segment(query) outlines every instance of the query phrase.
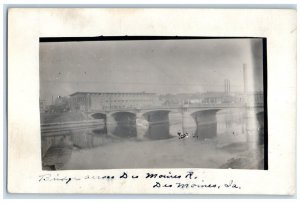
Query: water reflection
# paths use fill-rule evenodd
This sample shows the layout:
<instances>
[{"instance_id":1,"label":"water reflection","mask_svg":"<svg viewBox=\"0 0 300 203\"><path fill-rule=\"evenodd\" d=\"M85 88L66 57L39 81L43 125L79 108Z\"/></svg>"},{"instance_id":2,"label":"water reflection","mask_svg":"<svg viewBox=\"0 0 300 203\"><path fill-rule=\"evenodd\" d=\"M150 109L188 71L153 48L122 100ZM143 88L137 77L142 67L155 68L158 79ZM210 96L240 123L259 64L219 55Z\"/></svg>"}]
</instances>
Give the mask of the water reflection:
<instances>
[{"instance_id":1,"label":"water reflection","mask_svg":"<svg viewBox=\"0 0 300 203\"><path fill-rule=\"evenodd\" d=\"M149 126L145 136L146 137L153 140L162 139L166 139L171 137L169 130L170 128L169 115L169 111L152 111L154 112L149 112L144 115L144 116L147 120L149 124Z\"/></svg>"},{"instance_id":2,"label":"water reflection","mask_svg":"<svg viewBox=\"0 0 300 203\"><path fill-rule=\"evenodd\" d=\"M106 143L109 139L108 134L107 136L107 131L105 127L101 127L103 128L100 128L89 131L74 132L72 133L72 137L73 145L76 147L81 149L86 148L92 148L97 147Z\"/></svg>"},{"instance_id":3,"label":"water reflection","mask_svg":"<svg viewBox=\"0 0 300 203\"><path fill-rule=\"evenodd\" d=\"M197 127L196 130L195 135L198 139L203 140L207 139L211 139L217 136L217 125L216 114L218 110L207 110L205 111L201 111L193 113L192 115L194 118L196 122Z\"/></svg>"},{"instance_id":4,"label":"water reflection","mask_svg":"<svg viewBox=\"0 0 300 203\"><path fill-rule=\"evenodd\" d=\"M132 113L128 112L119 112L114 114L113 113L114 120L115 118L116 124L115 129L112 130L112 133L117 136L123 138L137 137L136 122L136 115Z\"/></svg>"},{"instance_id":5,"label":"water reflection","mask_svg":"<svg viewBox=\"0 0 300 203\"><path fill-rule=\"evenodd\" d=\"M219 143L224 143L224 144L228 143L237 142L245 142L247 141L246 130L246 120L245 116L247 113L246 111L236 110L222 110L217 113L217 131Z\"/></svg>"},{"instance_id":6,"label":"water reflection","mask_svg":"<svg viewBox=\"0 0 300 203\"><path fill-rule=\"evenodd\" d=\"M141 137L152 140L168 139L172 137L171 134L176 136L178 131L185 132L185 131L192 132L188 134L195 136L192 139L203 141L208 140L215 140L222 146L233 146L232 143L249 143L253 141L254 145L264 145L264 112L256 113L256 109L246 110L242 110L212 110L200 111L184 116L180 113L171 113L168 111L155 111L144 114L143 117L150 124ZM62 168L65 163L70 159L73 150L80 149L90 149L111 144L116 140L121 141L129 138L133 140L138 137L137 132L136 115L128 112L116 113L113 116L115 122L110 134L106 125L101 125L98 129L93 129L78 131L51 137L42 137L42 144L43 169L48 170L56 170ZM230 147L230 150L243 146L243 150L246 150L245 145L238 145L238 147ZM96 119L107 119L99 114ZM171 132L170 129L175 129L175 133Z\"/></svg>"},{"instance_id":7,"label":"water reflection","mask_svg":"<svg viewBox=\"0 0 300 203\"><path fill-rule=\"evenodd\" d=\"M166 139L172 137L169 134L169 123L167 122L161 122L157 123L150 123L149 128L146 134L146 138L147 137L150 139L156 140L157 139Z\"/></svg>"},{"instance_id":8,"label":"water reflection","mask_svg":"<svg viewBox=\"0 0 300 203\"><path fill-rule=\"evenodd\" d=\"M256 113L259 110L253 109L245 109L243 110L222 110L217 113L217 130L218 140L220 143L224 143L243 142L252 143L255 145L264 145L264 112Z\"/></svg>"}]
</instances>

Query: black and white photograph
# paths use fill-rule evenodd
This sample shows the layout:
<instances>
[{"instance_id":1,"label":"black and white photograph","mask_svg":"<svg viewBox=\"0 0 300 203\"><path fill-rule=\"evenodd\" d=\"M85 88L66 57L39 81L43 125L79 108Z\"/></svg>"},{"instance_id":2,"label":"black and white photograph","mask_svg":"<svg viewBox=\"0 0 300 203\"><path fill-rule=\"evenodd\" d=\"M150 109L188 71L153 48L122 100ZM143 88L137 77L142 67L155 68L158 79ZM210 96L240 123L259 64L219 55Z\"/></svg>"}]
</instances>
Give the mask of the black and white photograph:
<instances>
[{"instance_id":1,"label":"black and white photograph","mask_svg":"<svg viewBox=\"0 0 300 203\"><path fill-rule=\"evenodd\" d=\"M130 169L157 168L201 168L224 169L249 169L264 170L268 169L266 152L267 146L266 87L266 39L238 37L230 38L180 37L133 37L129 36L111 37L99 36L101 37L57 38L40 38L39 49L40 95L41 153L42 170Z\"/></svg>"},{"instance_id":2,"label":"black and white photograph","mask_svg":"<svg viewBox=\"0 0 300 203\"><path fill-rule=\"evenodd\" d=\"M273 9L139 8L81 8L12 8L7 11L8 24L7 37L7 146L7 191L11 194L67 195L71 198L86 195L97 197L101 195L123 195L127 196L144 195L172 196L177 195L199 195L202 199L211 196L262 197L282 195L288 196L296 194L296 180L297 90L297 48L297 13L295 9Z\"/></svg>"}]
</instances>

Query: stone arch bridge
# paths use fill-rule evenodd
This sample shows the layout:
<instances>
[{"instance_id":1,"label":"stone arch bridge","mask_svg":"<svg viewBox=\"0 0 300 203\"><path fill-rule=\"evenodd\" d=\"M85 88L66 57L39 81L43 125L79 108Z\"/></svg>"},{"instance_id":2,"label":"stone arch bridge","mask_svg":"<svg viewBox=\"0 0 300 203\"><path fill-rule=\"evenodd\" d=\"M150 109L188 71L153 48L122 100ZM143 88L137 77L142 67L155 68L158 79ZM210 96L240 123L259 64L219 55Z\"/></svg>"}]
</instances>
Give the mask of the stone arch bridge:
<instances>
[{"instance_id":1,"label":"stone arch bridge","mask_svg":"<svg viewBox=\"0 0 300 203\"><path fill-rule=\"evenodd\" d=\"M229 104L220 104L214 105L208 104L210 105L192 106L184 106L180 107L176 106L152 107L146 108L138 108L118 109L107 111L97 110L93 111L83 112L91 119L102 119L107 130L107 134L111 135L121 133L128 136L135 136L139 139L144 139L146 135L147 137L155 136L156 131L164 132L168 136L176 136L178 132L187 132L191 135L198 135L202 133L198 129L198 125L205 129L208 133L212 130L216 130L216 118L217 112L227 109L231 111L235 109L239 111L250 112L254 117L258 115L263 115L264 107L258 105L252 106ZM178 124L176 128L172 128L171 122L177 122ZM172 118L172 115L177 115L177 118ZM263 127L263 121L259 123Z\"/></svg>"}]
</instances>

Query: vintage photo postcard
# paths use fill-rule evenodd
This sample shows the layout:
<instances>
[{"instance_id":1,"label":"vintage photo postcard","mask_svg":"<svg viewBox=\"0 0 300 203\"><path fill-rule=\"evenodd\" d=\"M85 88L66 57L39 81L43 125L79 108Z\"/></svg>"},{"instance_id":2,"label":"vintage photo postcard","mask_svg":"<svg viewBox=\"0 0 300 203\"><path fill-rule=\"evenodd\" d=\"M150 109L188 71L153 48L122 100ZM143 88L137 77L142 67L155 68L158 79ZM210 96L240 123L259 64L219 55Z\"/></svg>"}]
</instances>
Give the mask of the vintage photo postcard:
<instances>
[{"instance_id":1,"label":"vintage photo postcard","mask_svg":"<svg viewBox=\"0 0 300 203\"><path fill-rule=\"evenodd\" d=\"M42 165L44 170L109 169L136 168L224 168L247 169L267 169L267 158L264 153L267 148L267 108L264 104L264 81L266 74L266 38L191 38L123 37L101 38L41 38L39 43L41 139Z\"/></svg>"},{"instance_id":2,"label":"vintage photo postcard","mask_svg":"<svg viewBox=\"0 0 300 203\"><path fill-rule=\"evenodd\" d=\"M295 144L296 128L295 124L296 92L296 12L292 10L254 10L154 9L10 9L8 19L8 116L8 191L14 193L163 194L295 194ZM22 165L23 173L18 171ZM31 29L25 29L24 24ZM24 35L19 35L21 29Z\"/></svg>"}]
</instances>

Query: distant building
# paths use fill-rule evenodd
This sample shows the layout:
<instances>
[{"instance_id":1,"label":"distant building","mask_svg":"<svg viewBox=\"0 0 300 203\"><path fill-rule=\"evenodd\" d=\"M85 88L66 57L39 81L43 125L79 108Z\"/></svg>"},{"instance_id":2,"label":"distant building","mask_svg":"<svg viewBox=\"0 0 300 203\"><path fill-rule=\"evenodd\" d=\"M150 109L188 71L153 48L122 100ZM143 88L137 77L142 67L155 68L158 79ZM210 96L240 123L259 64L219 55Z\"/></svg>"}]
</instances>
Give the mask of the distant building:
<instances>
[{"instance_id":1,"label":"distant building","mask_svg":"<svg viewBox=\"0 0 300 203\"><path fill-rule=\"evenodd\" d=\"M201 103L206 104L221 104L228 103L226 104L233 103L239 103L243 102L243 96L242 94L238 94L226 92L206 92L201 95Z\"/></svg>"},{"instance_id":2,"label":"distant building","mask_svg":"<svg viewBox=\"0 0 300 203\"><path fill-rule=\"evenodd\" d=\"M46 100L44 100L40 99L39 103L40 107L40 111L43 112L47 112L49 109L49 105L48 105Z\"/></svg>"},{"instance_id":3,"label":"distant building","mask_svg":"<svg viewBox=\"0 0 300 203\"><path fill-rule=\"evenodd\" d=\"M226 93L218 92L211 92L203 93L201 96L201 103L206 104L219 104L223 103L227 104L240 103L246 103L250 105L254 104L256 105L261 104L259 105L263 105L264 98L262 90L257 92L237 93L232 93L228 94L226 91Z\"/></svg>"},{"instance_id":4,"label":"distant building","mask_svg":"<svg viewBox=\"0 0 300 203\"><path fill-rule=\"evenodd\" d=\"M200 101L200 93L181 93L179 94L170 94L160 95L160 100L164 103L162 104L168 106L177 105L182 105L186 103L199 103Z\"/></svg>"},{"instance_id":5,"label":"distant building","mask_svg":"<svg viewBox=\"0 0 300 203\"><path fill-rule=\"evenodd\" d=\"M50 112L66 112L70 110L69 98L68 97L58 96L57 97L55 100L54 104L50 106Z\"/></svg>"},{"instance_id":6,"label":"distant building","mask_svg":"<svg viewBox=\"0 0 300 203\"><path fill-rule=\"evenodd\" d=\"M159 102L158 97L155 93L147 93L143 92L131 93L122 92L118 93L114 93L92 92L76 92L70 95L70 107L72 111L86 111L101 110L105 111L123 109L130 109L157 106Z\"/></svg>"},{"instance_id":7,"label":"distant building","mask_svg":"<svg viewBox=\"0 0 300 203\"><path fill-rule=\"evenodd\" d=\"M185 94L171 94L161 95L160 98L163 102L163 104L167 106L170 105L175 105L179 106L184 105L199 105L203 104L207 105L212 104L234 104L263 105L263 99L264 99L262 91L250 92L245 93L243 92L229 92L230 87L228 87L228 91L224 92L207 92L203 93ZM230 82L229 85L226 86L230 86Z\"/></svg>"}]
</instances>

